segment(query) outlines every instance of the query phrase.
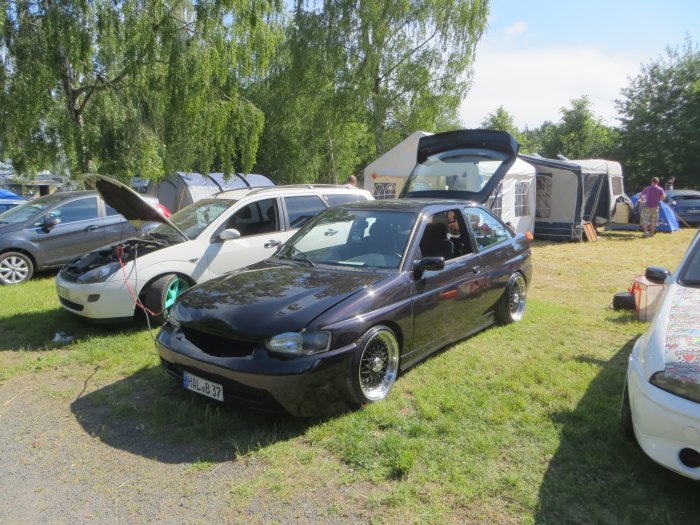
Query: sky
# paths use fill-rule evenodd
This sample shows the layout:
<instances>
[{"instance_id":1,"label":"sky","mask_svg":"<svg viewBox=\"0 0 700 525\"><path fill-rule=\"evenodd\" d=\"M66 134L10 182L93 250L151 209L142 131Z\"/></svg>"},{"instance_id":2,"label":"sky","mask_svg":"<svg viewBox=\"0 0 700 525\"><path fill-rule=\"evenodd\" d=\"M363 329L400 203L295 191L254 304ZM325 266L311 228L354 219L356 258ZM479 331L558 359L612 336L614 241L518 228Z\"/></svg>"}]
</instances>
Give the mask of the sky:
<instances>
[{"instance_id":1,"label":"sky","mask_svg":"<svg viewBox=\"0 0 700 525\"><path fill-rule=\"evenodd\" d=\"M641 67L664 56L668 47L680 49L688 35L695 45L700 45L700 0L637 1L595 0L572 2L564 0L492 0L486 35L478 42L471 89L460 107L461 122L468 128L478 127L487 116L502 105L514 118L515 124L519 129L539 127L545 121L559 122L561 118L560 108L572 106L569 101L587 95L592 103L591 110L609 126L619 125L614 99L621 99L621 90L629 85L629 80L641 73Z\"/></svg>"}]
</instances>

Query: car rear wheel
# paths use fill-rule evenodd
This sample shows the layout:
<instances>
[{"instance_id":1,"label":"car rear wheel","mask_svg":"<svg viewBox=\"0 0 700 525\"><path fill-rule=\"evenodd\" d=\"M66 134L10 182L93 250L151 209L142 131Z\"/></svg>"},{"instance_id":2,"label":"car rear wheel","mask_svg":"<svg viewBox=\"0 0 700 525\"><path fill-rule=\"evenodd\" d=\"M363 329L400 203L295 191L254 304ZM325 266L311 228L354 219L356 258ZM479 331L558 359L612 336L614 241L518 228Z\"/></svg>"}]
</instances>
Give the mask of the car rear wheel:
<instances>
[{"instance_id":1,"label":"car rear wheel","mask_svg":"<svg viewBox=\"0 0 700 525\"><path fill-rule=\"evenodd\" d=\"M163 324L170 309L179 295L189 288L189 283L180 276L173 274L169 274L154 281L149 285L145 293L144 300L144 305L154 314L149 314L151 321L157 324Z\"/></svg>"},{"instance_id":2,"label":"car rear wheel","mask_svg":"<svg viewBox=\"0 0 700 525\"><path fill-rule=\"evenodd\" d=\"M620 421L624 437L631 442L636 442L636 438L634 432L631 408L627 380L625 379L621 409L620 414Z\"/></svg>"},{"instance_id":3,"label":"car rear wheel","mask_svg":"<svg viewBox=\"0 0 700 525\"><path fill-rule=\"evenodd\" d=\"M393 385L398 374L399 364L399 344L393 331L388 327L380 325L370 329L362 336L354 357L350 380L350 401L355 404L360 405L384 399L388 394Z\"/></svg>"},{"instance_id":4,"label":"car rear wheel","mask_svg":"<svg viewBox=\"0 0 700 525\"><path fill-rule=\"evenodd\" d=\"M0 284L6 285L17 284L21 283L30 279L34 272L34 265L31 259L27 256L19 252L13 252L11 251L0 254Z\"/></svg>"},{"instance_id":5,"label":"car rear wheel","mask_svg":"<svg viewBox=\"0 0 700 525\"><path fill-rule=\"evenodd\" d=\"M501 324L508 324L520 321L522 318L526 307L527 297L527 287L523 274L517 273L510 277L503 295L497 304L496 315L497 321Z\"/></svg>"}]
</instances>

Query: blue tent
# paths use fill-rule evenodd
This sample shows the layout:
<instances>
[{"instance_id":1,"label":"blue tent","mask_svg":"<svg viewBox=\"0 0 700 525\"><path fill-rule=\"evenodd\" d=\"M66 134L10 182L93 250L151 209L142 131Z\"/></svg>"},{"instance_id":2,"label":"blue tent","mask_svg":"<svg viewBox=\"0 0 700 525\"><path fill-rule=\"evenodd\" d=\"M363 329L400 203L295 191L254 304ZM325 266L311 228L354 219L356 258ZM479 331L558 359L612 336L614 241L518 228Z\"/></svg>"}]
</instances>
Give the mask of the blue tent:
<instances>
[{"instance_id":1,"label":"blue tent","mask_svg":"<svg viewBox=\"0 0 700 525\"><path fill-rule=\"evenodd\" d=\"M659 219L656 230L658 232L671 233L679 229L679 223L673 210L664 202L660 202L659 211ZM637 205L639 198L639 193L634 195L630 199L632 202L634 211L633 211L629 224L624 224L610 223L606 224L606 229L611 230L642 230L640 223L639 225L640 215Z\"/></svg>"},{"instance_id":2,"label":"blue tent","mask_svg":"<svg viewBox=\"0 0 700 525\"><path fill-rule=\"evenodd\" d=\"M8 190L0 189L0 199L18 200L22 201L26 199Z\"/></svg>"}]
</instances>

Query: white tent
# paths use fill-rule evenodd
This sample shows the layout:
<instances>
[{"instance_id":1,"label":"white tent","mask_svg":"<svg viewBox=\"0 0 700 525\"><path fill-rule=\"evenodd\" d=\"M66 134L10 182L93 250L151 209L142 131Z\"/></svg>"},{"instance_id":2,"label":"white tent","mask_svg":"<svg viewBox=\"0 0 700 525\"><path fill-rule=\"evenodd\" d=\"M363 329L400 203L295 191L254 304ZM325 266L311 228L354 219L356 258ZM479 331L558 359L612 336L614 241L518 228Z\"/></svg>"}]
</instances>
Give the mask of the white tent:
<instances>
[{"instance_id":1,"label":"white tent","mask_svg":"<svg viewBox=\"0 0 700 525\"><path fill-rule=\"evenodd\" d=\"M584 198L583 219L596 223L603 223L612 219L615 209L615 205L618 198L624 195L623 177L621 163L602 159L585 159L583 160L570 160L569 162L580 165L582 170L583 194Z\"/></svg>"},{"instance_id":2,"label":"white tent","mask_svg":"<svg viewBox=\"0 0 700 525\"><path fill-rule=\"evenodd\" d=\"M363 188L369 191L374 195L375 199L384 199L397 198L408 176L416 164L419 138L433 134L422 131L416 131L390 150L367 166L363 171L364 179Z\"/></svg>"},{"instance_id":3,"label":"white tent","mask_svg":"<svg viewBox=\"0 0 700 525\"><path fill-rule=\"evenodd\" d=\"M501 217L504 222L509 223L517 232L534 231L535 223L536 190L535 185L535 167L517 158L513 165L486 204ZM433 134L421 131L417 131L366 167L364 171L364 188L372 193L376 199L384 199L395 198L400 192L417 162L418 139ZM493 163L493 169L497 167L499 163ZM488 171L484 165L482 172Z\"/></svg>"},{"instance_id":4,"label":"white tent","mask_svg":"<svg viewBox=\"0 0 700 525\"><path fill-rule=\"evenodd\" d=\"M148 193L157 196L161 204L165 206L173 213L194 202L225 190L253 187L274 186L273 182L263 175L253 174L244 175L240 174L233 175L226 181L222 172L206 174L178 172L160 182L154 187L149 187Z\"/></svg>"}]
</instances>

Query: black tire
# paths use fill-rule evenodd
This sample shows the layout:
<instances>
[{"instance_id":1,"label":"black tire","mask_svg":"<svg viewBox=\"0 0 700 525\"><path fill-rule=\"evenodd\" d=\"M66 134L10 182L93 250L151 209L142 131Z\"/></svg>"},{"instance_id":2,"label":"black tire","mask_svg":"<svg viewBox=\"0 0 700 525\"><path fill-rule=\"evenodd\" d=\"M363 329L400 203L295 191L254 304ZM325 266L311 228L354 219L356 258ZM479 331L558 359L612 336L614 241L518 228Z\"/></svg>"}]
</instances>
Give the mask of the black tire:
<instances>
[{"instance_id":1,"label":"black tire","mask_svg":"<svg viewBox=\"0 0 700 525\"><path fill-rule=\"evenodd\" d=\"M524 278L521 273L516 273L511 276L502 296L499 300L496 310L496 318L499 324L508 324L520 321L522 318L526 307L527 299L527 286Z\"/></svg>"},{"instance_id":2,"label":"black tire","mask_svg":"<svg viewBox=\"0 0 700 525\"><path fill-rule=\"evenodd\" d=\"M184 291L189 288L189 283L181 277L175 274L170 274L161 277L149 284L143 296L143 300L144 306L154 314L148 314L151 321L156 324L163 324L172 305L177 297Z\"/></svg>"},{"instance_id":3,"label":"black tire","mask_svg":"<svg viewBox=\"0 0 700 525\"><path fill-rule=\"evenodd\" d=\"M0 284L7 285L19 284L27 281L34 275L34 264L30 257L20 252L9 251L0 254Z\"/></svg>"},{"instance_id":4,"label":"black tire","mask_svg":"<svg viewBox=\"0 0 700 525\"><path fill-rule=\"evenodd\" d=\"M397 377L399 368L399 344L394 332L386 326L378 325L367 331L361 338L354 356L349 381L349 401L356 405L362 405L386 398Z\"/></svg>"},{"instance_id":5,"label":"black tire","mask_svg":"<svg viewBox=\"0 0 700 525\"><path fill-rule=\"evenodd\" d=\"M636 442L636 438L634 432L632 414L628 388L627 379L625 381L620 412L620 422L623 434L626 440L632 442Z\"/></svg>"},{"instance_id":6,"label":"black tire","mask_svg":"<svg viewBox=\"0 0 700 525\"><path fill-rule=\"evenodd\" d=\"M621 292L614 295L612 305L614 310L635 310L636 306L635 296L627 292Z\"/></svg>"}]
</instances>

